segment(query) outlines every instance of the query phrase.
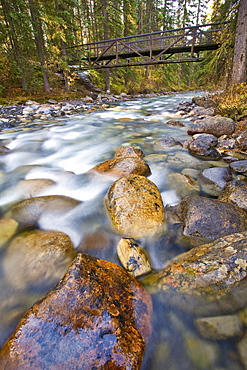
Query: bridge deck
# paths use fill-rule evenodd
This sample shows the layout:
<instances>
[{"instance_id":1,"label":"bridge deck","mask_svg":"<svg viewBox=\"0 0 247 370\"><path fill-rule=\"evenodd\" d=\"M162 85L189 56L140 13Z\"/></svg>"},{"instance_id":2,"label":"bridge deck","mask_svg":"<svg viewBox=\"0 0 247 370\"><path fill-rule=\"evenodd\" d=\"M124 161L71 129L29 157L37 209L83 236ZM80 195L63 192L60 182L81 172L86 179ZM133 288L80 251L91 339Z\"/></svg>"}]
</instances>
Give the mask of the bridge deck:
<instances>
[{"instance_id":1,"label":"bridge deck","mask_svg":"<svg viewBox=\"0 0 247 370\"><path fill-rule=\"evenodd\" d=\"M204 51L217 49L220 45L219 41L219 34L222 28L219 28L219 23L181 28L177 29L119 38L90 43L74 47L71 56L76 50L74 61L78 65L83 69L90 69L109 68L127 66L184 62L194 62L204 60L199 54Z\"/></svg>"}]
</instances>

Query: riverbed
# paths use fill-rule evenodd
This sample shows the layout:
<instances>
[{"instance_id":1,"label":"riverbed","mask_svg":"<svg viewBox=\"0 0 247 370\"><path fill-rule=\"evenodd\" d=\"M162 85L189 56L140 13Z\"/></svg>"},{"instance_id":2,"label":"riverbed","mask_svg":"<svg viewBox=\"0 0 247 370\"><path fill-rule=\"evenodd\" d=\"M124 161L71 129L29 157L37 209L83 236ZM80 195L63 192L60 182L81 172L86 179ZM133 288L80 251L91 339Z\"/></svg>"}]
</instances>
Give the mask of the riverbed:
<instances>
[{"instance_id":1,"label":"riverbed","mask_svg":"<svg viewBox=\"0 0 247 370\"><path fill-rule=\"evenodd\" d=\"M91 112L83 112L49 119L36 120L31 123L3 130L0 134L0 145L7 147L10 151L0 155L0 207L2 214L6 214L11 206L22 199L22 194L17 184L22 180L41 179L52 179L55 185L46 188L38 195L64 195L82 202L78 211L65 214L57 212L52 221L50 215L44 215L39 222L39 229L61 231L69 235L76 249L81 250L83 241L83 252L121 265L118 259L115 249L120 237L111 227L104 210L104 197L113 180L101 177L88 179L87 172L102 161L111 159L119 146L133 146L141 149L152 173L149 177L159 188L164 205L175 205L180 202L181 197L171 183L167 181L169 174L175 172L190 174L201 169L216 165L227 166L222 160L201 160L191 155L180 144L163 151L155 148L155 141L165 137L172 137L182 144L189 138L187 131L192 123L190 115L181 115L178 111L178 105L189 101L197 94L192 93L151 97L114 102L107 107ZM194 316L182 310L162 304L154 295L153 332L143 361L142 370L177 369L181 370L204 369L244 369L239 359L234 339L221 341L215 340L207 340L201 337L194 327ZM14 289L5 279L1 270L1 317L0 334L1 346L5 342L26 310L45 292L42 287L33 292ZM164 237L155 241L144 241L142 246L147 250L154 270L162 268L171 258L186 250L183 244L174 245ZM167 120L180 120L184 127L177 127L166 125ZM5 245L1 253L2 260L9 245ZM97 240L96 235L105 235L105 240ZM3 261L0 266L3 271Z\"/></svg>"}]
</instances>

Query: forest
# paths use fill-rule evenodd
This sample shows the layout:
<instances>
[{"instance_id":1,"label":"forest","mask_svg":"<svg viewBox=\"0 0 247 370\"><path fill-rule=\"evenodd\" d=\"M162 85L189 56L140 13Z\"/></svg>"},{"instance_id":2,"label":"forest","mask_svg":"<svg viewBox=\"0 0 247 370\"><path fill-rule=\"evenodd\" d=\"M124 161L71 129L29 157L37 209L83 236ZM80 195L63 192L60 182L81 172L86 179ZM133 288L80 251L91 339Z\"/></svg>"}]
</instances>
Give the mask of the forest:
<instances>
[{"instance_id":1,"label":"forest","mask_svg":"<svg viewBox=\"0 0 247 370\"><path fill-rule=\"evenodd\" d=\"M124 92L129 94L168 91L177 91L193 89L223 89L230 84L232 76L232 70L234 62L234 46L239 8L241 5L246 13L246 0L232 0L197 0L89 0L0 0L0 104L10 101L15 96L17 100L23 97L33 96L42 97L52 96L65 97L83 96L84 92L83 88L78 82L78 75L69 68L71 51L74 46L96 41L188 26L216 22L226 22L224 29L221 33L220 48L212 52L205 52L205 61L198 63L167 64L156 66L111 68L110 77L111 92L117 94ZM105 86L106 72L101 70L87 72L90 79L104 91ZM246 82L246 76L235 82Z\"/></svg>"}]
</instances>

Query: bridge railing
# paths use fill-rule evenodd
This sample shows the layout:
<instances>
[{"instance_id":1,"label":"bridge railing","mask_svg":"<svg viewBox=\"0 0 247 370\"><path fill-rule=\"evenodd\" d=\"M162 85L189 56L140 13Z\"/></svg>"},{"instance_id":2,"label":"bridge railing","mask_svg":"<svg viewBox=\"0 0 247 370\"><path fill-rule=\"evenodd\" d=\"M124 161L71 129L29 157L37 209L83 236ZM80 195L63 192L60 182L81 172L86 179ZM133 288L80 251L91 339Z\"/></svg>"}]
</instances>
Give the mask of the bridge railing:
<instances>
[{"instance_id":1,"label":"bridge railing","mask_svg":"<svg viewBox=\"0 0 247 370\"><path fill-rule=\"evenodd\" d=\"M186 53L186 58L195 59L199 59L199 52L205 50L211 50L218 47L217 35L222 29L222 23L211 23L211 24L180 28L137 35L106 40L80 45L82 58L85 65L91 68L102 68L127 65L163 63L170 59L177 60L175 54L180 53L179 60L183 59L182 54ZM138 62L132 62L133 58L138 58Z\"/></svg>"}]
</instances>

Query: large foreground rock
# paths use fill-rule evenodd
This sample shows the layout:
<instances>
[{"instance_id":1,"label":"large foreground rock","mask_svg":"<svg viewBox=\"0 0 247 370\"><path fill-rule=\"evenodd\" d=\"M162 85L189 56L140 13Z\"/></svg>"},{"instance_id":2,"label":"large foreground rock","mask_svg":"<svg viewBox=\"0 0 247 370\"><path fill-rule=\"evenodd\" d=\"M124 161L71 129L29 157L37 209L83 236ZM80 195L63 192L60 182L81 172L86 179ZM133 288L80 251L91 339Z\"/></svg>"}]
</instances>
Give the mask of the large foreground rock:
<instances>
[{"instance_id":1,"label":"large foreground rock","mask_svg":"<svg viewBox=\"0 0 247 370\"><path fill-rule=\"evenodd\" d=\"M205 133L214 135L217 137L219 137L223 135L231 135L235 130L235 123L231 118L223 117L208 117L203 119L199 122L192 125L187 132L192 135L198 133Z\"/></svg>"},{"instance_id":2,"label":"large foreground rock","mask_svg":"<svg viewBox=\"0 0 247 370\"><path fill-rule=\"evenodd\" d=\"M183 223L183 234L188 243L192 246L198 245L212 241L220 237L234 233L241 232L247 230L247 213L239 208L232 204L213 199L194 195L196 196L189 196L185 198L174 208Z\"/></svg>"},{"instance_id":3,"label":"large foreground rock","mask_svg":"<svg viewBox=\"0 0 247 370\"><path fill-rule=\"evenodd\" d=\"M226 236L217 240L210 244L202 245L180 255L175 258L165 268L151 274L145 279L145 283L149 285L150 291L154 293L160 293L160 299L165 303L174 305L186 311L189 311L199 315L224 314L234 312L246 306L247 302L247 297L246 293L247 285L247 231Z\"/></svg>"},{"instance_id":4,"label":"large foreground rock","mask_svg":"<svg viewBox=\"0 0 247 370\"><path fill-rule=\"evenodd\" d=\"M26 369L82 369L86 370L99 369L139 369L145 349L145 342L150 334L151 306L150 296L140 283L139 283L120 267L110 262L105 261L83 254L79 253L62 281L35 304L31 308L20 322L16 330L4 346L0 354L0 368L9 370Z\"/></svg>"},{"instance_id":5,"label":"large foreground rock","mask_svg":"<svg viewBox=\"0 0 247 370\"><path fill-rule=\"evenodd\" d=\"M119 233L131 238L138 239L158 235L163 229L164 222L165 218L163 202L159 191L156 185L145 177L136 175L130 175L119 179L109 188L109 190L106 198L106 204L111 221L113 226Z\"/></svg>"}]
</instances>

